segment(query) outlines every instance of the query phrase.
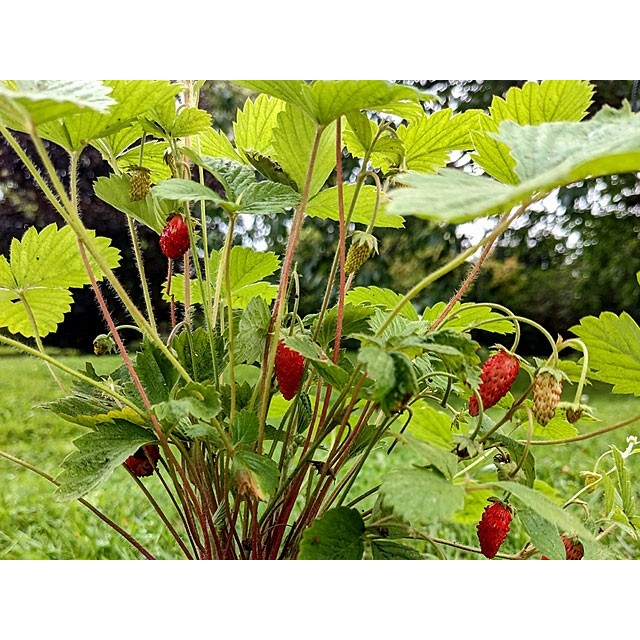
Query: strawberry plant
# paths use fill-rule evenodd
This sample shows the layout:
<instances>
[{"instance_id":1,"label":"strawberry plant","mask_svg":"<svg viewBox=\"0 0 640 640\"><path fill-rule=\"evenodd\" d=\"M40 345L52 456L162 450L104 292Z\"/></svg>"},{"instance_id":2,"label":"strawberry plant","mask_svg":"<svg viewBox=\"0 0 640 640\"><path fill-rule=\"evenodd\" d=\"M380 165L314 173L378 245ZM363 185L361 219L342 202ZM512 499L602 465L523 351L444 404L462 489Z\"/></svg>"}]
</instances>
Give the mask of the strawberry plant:
<instances>
[{"instance_id":1,"label":"strawberry plant","mask_svg":"<svg viewBox=\"0 0 640 640\"><path fill-rule=\"evenodd\" d=\"M85 429L56 479L5 451L0 455L51 480L58 500L78 500L151 559L154 552L89 502L86 494L107 483L112 473L128 473L174 539L183 556L190 559L420 559L462 552L471 557L578 559L612 557L608 534L617 530L635 539L639 523L629 461L638 452L633 438L625 452L611 446L584 475L589 480L577 494L560 498L536 476L536 450L550 446L562 447L609 433L640 418L594 427L597 416L582 400L590 379L609 383L612 393L640 395L640 327L627 313L585 317L567 336L553 337L545 328L499 304L461 301L500 236L555 190L590 177L640 171L640 118L628 109L605 109L584 121L593 87L582 81L530 82L493 100L488 112L434 109L435 98L410 87L382 81L240 81L251 94L235 119L233 140L211 127L211 115L198 106L202 82L132 81L0 82L0 132L61 218L62 224L27 230L0 259L0 343L46 362L60 388L60 398L43 408ZM483 237L405 292L355 285L362 263L376 260L378 228L401 229L406 216L457 224L488 217L494 223ZM94 343L96 354L118 352L121 364L110 373L72 369L48 352L43 340L63 322L77 288L91 287L108 329ZM129 232L144 293L135 301L118 279L119 251L84 224L78 190L79 160L89 146L99 151L111 170L93 184L96 196L111 206ZM336 220L340 232L320 308L311 315L297 313L301 287L295 260L301 229L315 218ZM238 220L259 215L288 217L289 235L284 256L232 244ZM411 302L430 285L469 260L474 267L450 298L420 310ZM155 232L168 269L165 282L148 282L138 234L141 225ZM518 354L522 324L535 327L548 343L548 354L530 362ZM69 156L68 181L57 174L43 140L61 146ZM389 459L388 471L363 490L358 483L378 453ZM117 326L102 291L110 286L129 316L129 324ZM208 233L212 210L225 218L226 238L222 246L212 246ZM164 331L150 293L161 290L170 310L170 327ZM471 171L447 167L453 151L469 154ZM345 153L358 160L354 181L342 180ZM482 365L478 333L498 343ZM449 534L453 526L465 528L476 541L466 545Z\"/></svg>"}]
</instances>

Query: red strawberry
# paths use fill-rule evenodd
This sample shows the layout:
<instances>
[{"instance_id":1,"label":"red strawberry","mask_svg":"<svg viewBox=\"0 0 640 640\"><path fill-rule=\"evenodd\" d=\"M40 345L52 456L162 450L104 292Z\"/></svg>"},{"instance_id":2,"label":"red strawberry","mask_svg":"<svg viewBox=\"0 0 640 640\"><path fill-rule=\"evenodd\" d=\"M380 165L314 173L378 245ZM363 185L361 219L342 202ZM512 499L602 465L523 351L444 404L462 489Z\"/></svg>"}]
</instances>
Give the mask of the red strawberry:
<instances>
[{"instance_id":1,"label":"red strawberry","mask_svg":"<svg viewBox=\"0 0 640 640\"><path fill-rule=\"evenodd\" d=\"M482 553L488 558L494 558L505 539L509 530L513 515L510 507L506 504L499 501L494 501L485 508L481 519L477 526L477 533Z\"/></svg>"},{"instance_id":2,"label":"red strawberry","mask_svg":"<svg viewBox=\"0 0 640 640\"><path fill-rule=\"evenodd\" d=\"M485 361L481 373L481 383L478 390L485 410L493 406L503 397L508 393L519 372L519 363L516 357L511 354L504 351L500 351ZM470 399L469 408L469 413L473 416L477 416L479 412L478 401L476 395Z\"/></svg>"},{"instance_id":3,"label":"red strawberry","mask_svg":"<svg viewBox=\"0 0 640 640\"><path fill-rule=\"evenodd\" d=\"M561 537L565 548L566 554L565 560L581 560L584 555L584 548L581 542L576 538L568 538L562 534ZM541 558L543 560L549 560L548 557L543 555Z\"/></svg>"},{"instance_id":4,"label":"red strawberry","mask_svg":"<svg viewBox=\"0 0 640 640\"><path fill-rule=\"evenodd\" d=\"M125 461L125 465L132 473L138 477L145 477L153 474L159 458L159 449L158 445L152 444L139 448L133 455L128 457Z\"/></svg>"},{"instance_id":5,"label":"red strawberry","mask_svg":"<svg viewBox=\"0 0 640 640\"><path fill-rule=\"evenodd\" d=\"M162 253L168 258L175 259L181 258L189 248L190 243L189 238L188 227L181 214L174 214L164 228L160 237L159 242Z\"/></svg>"},{"instance_id":6,"label":"red strawberry","mask_svg":"<svg viewBox=\"0 0 640 640\"><path fill-rule=\"evenodd\" d=\"M301 383L304 370L304 359L301 354L287 347L282 340L278 345L276 353L275 364L275 373L278 384L283 396L286 400L292 399L297 393Z\"/></svg>"}]
</instances>

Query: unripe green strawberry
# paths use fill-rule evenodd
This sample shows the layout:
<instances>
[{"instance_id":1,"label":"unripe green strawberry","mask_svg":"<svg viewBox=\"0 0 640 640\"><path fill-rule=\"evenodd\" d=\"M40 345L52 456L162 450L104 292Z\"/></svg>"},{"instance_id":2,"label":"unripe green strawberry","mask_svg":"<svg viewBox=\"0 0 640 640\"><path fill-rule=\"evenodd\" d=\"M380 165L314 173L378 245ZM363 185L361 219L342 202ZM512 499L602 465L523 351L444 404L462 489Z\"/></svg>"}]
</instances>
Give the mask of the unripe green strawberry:
<instances>
[{"instance_id":1,"label":"unripe green strawberry","mask_svg":"<svg viewBox=\"0 0 640 640\"><path fill-rule=\"evenodd\" d=\"M544 426L554 417L556 408L560 400L563 384L563 380L560 373L552 369L544 368L539 371L534 380L533 397L533 413L538 423Z\"/></svg>"},{"instance_id":2,"label":"unripe green strawberry","mask_svg":"<svg viewBox=\"0 0 640 640\"><path fill-rule=\"evenodd\" d=\"M145 199L151 187L151 181L150 170L141 166L135 166L133 170L131 177L129 196L131 201L137 201Z\"/></svg>"},{"instance_id":3,"label":"unripe green strawberry","mask_svg":"<svg viewBox=\"0 0 640 640\"><path fill-rule=\"evenodd\" d=\"M377 241L375 237L370 234L363 232L354 232L351 244L346 257L344 270L345 274L349 275L357 272L370 256L378 251Z\"/></svg>"},{"instance_id":4,"label":"unripe green strawberry","mask_svg":"<svg viewBox=\"0 0 640 640\"><path fill-rule=\"evenodd\" d=\"M477 526L477 533L482 553L488 558L494 558L509 532L513 514L510 507L505 503L494 499L485 509L481 519Z\"/></svg>"},{"instance_id":5,"label":"unripe green strawberry","mask_svg":"<svg viewBox=\"0 0 640 640\"><path fill-rule=\"evenodd\" d=\"M167 164L171 171L173 177L178 177L177 169L174 157L172 151L168 148L165 152L163 158L165 164Z\"/></svg>"},{"instance_id":6,"label":"unripe green strawberry","mask_svg":"<svg viewBox=\"0 0 640 640\"><path fill-rule=\"evenodd\" d=\"M125 461L125 465L136 477L145 477L153 474L159 458L159 447L155 444L151 444L139 448L133 455L128 457Z\"/></svg>"},{"instance_id":7,"label":"unripe green strawberry","mask_svg":"<svg viewBox=\"0 0 640 640\"><path fill-rule=\"evenodd\" d=\"M282 340L277 347L275 361L275 373L281 393L286 400L291 400L299 390L304 371L304 357L299 353L287 347Z\"/></svg>"},{"instance_id":8,"label":"unripe green strawberry","mask_svg":"<svg viewBox=\"0 0 640 640\"><path fill-rule=\"evenodd\" d=\"M114 341L110 334L100 334L95 338L93 342L94 352L96 356L102 356L115 350L116 346Z\"/></svg>"},{"instance_id":9,"label":"unripe green strawberry","mask_svg":"<svg viewBox=\"0 0 640 640\"><path fill-rule=\"evenodd\" d=\"M501 350L486 360L481 370L481 383L478 390L485 410L493 406L503 398L509 391L519 373L519 361L515 356L505 351ZM475 394L469 401L469 414L476 417L479 412L479 404Z\"/></svg>"}]
</instances>

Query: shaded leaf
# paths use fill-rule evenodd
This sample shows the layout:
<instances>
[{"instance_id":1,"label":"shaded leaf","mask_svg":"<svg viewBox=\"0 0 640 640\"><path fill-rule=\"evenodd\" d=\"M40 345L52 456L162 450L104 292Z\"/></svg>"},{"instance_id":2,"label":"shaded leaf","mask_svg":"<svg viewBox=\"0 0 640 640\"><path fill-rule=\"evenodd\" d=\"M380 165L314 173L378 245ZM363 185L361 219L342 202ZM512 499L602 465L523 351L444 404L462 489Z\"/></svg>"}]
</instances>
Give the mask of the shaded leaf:
<instances>
[{"instance_id":1,"label":"shaded leaf","mask_svg":"<svg viewBox=\"0 0 640 640\"><path fill-rule=\"evenodd\" d=\"M362 558L364 551L363 535L364 531L364 522L357 510L344 507L339 507L328 511L320 518L316 520L304 532L300 545L299 560L358 560Z\"/></svg>"},{"instance_id":2,"label":"shaded leaf","mask_svg":"<svg viewBox=\"0 0 640 640\"><path fill-rule=\"evenodd\" d=\"M112 472L141 446L156 441L153 432L130 423L124 420L113 421L96 425L96 430L88 433L75 440L74 444L77 449L62 462L63 471L56 479L61 483L56 492L61 500L73 500L83 496L104 481Z\"/></svg>"}]
</instances>

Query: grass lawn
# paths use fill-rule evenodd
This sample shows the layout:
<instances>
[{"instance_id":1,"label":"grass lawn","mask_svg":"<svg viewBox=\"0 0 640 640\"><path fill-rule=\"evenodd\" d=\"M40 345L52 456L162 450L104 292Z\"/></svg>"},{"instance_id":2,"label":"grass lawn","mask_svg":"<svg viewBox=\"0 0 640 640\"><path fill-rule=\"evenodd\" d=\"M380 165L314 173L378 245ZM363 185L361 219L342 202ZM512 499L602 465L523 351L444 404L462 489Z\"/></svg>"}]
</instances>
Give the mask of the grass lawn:
<instances>
[{"instance_id":1,"label":"grass lawn","mask_svg":"<svg viewBox=\"0 0 640 640\"><path fill-rule=\"evenodd\" d=\"M0 459L0 559L135 559L140 557L137 551L78 502L66 503L56 501L53 485L43 478L4 459ZM67 423L53 414L39 408L40 404L58 398L60 394L45 365L35 359L2 355L0 359L0 449L29 462L55 477L60 473L60 463L73 449L72 440L86 432L84 428ZM105 485L88 495L87 499L137 538L158 558L182 558L176 545L144 497L123 469L117 469ZM565 500L584 486L580 472L591 469L596 458L614 444L621 450L625 450L627 435L640 435L640 421L613 433L588 440L558 447L536 447L534 452L539 479L556 489L559 500ZM594 429L617 422L640 412L640 400L624 396L611 396L604 387L590 388L588 401L596 410L602 422L588 428ZM411 454L398 446L391 456L386 456L386 446L373 452L370 463L352 491L353 496L377 484L386 470L412 463ZM466 520L431 531L432 535L454 539L464 544L477 545L475 534L476 514L482 511L485 496L484 495ZM75 357L67 356L63 359L70 366L82 368L88 358L100 373L111 371L119 363L116 358ZM640 544L615 532L611 541L616 552L621 557L640 558ZM503 550L509 553L518 552L525 540L525 535L516 524ZM447 547L447 557L469 559L469 554ZM637 458L633 457L629 463L632 479L639 472ZM145 484L153 490L156 476L145 479ZM486 471L491 474L493 467L489 458ZM589 500L597 499L597 494L581 496ZM575 506L575 515L581 515L582 508Z\"/></svg>"}]
</instances>

